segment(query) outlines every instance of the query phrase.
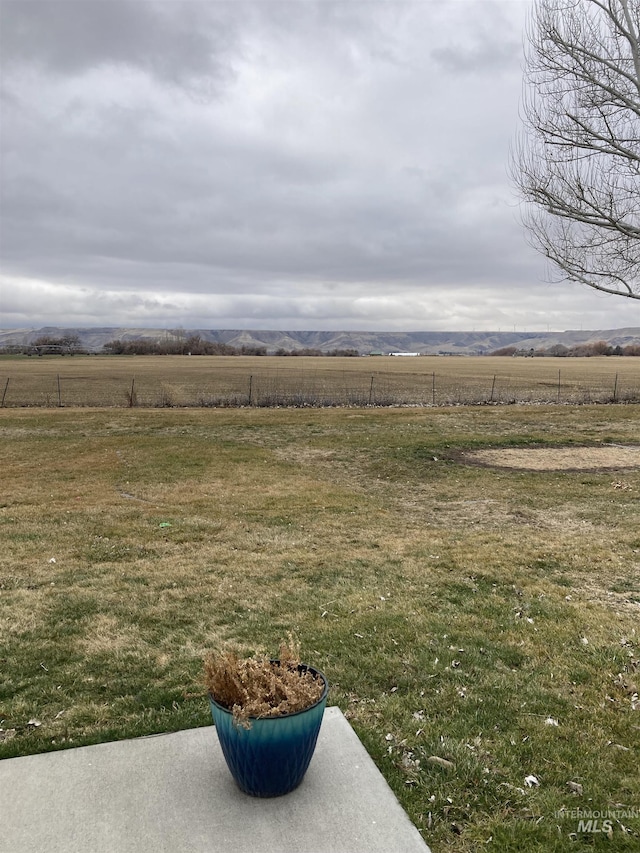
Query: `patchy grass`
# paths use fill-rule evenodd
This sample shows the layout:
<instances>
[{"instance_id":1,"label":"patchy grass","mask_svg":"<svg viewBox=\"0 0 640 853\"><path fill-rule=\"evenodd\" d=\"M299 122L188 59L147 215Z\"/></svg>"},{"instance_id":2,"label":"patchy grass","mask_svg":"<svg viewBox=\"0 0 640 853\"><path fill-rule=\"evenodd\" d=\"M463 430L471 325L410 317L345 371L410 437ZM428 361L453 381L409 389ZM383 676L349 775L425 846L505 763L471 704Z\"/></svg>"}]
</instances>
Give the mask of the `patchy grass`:
<instances>
[{"instance_id":1,"label":"patchy grass","mask_svg":"<svg viewBox=\"0 0 640 853\"><path fill-rule=\"evenodd\" d=\"M341 707L433 851L637 850L640 840L639 571L640 471L529 471L466 465L464 454L473 450L638 443L638 407L517 407L410 410L1 410L0 417L1 522L3 543L0 562L0 756L7 757L211 723L201 674L204 653L232 642L242 653L273 652L291 629L301 638L304 660L326 672L332 686L330 702ZM612 813L611 838L580 826L576 810Z\"/></svg>"}]
</instances>

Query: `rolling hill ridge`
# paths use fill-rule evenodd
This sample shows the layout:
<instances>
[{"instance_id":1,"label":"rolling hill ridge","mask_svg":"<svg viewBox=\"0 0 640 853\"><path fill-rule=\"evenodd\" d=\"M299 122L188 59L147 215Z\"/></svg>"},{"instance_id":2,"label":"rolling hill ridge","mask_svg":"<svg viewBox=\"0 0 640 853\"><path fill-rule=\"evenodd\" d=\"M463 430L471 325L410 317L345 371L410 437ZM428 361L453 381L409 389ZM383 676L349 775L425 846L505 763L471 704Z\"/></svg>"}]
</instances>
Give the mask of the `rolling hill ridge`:
<instances>
[{"instance_id":1,"label":"rolling hill ridge","mask_svg":"<svg viewBox=\"0 0 640 853\"><path fill-rule=\"evenodd\" d=\"M640 345L640 326L609 330L571 330L555 332L451 331L438 332L431 331L388 332L380 331L302 331L258 330L164 329L109 327L72 328L48 326L39 328L0 329L0 346L25 345L43 337L77 336L82 347L92 352L100 352L105 344L115 340L129 341L144 340L157 342L185 340L198 335L202 340L225 344L235 347L265 347L268 353L284 350L316 349L324 352L352 349L363 355L371 353L414 352L427 355L440 354L470 355L485 354L506 347L515 346L519 349L546 349L559 344L570 348L603 340L611 346Z\"/></svg>"}]
</instances>

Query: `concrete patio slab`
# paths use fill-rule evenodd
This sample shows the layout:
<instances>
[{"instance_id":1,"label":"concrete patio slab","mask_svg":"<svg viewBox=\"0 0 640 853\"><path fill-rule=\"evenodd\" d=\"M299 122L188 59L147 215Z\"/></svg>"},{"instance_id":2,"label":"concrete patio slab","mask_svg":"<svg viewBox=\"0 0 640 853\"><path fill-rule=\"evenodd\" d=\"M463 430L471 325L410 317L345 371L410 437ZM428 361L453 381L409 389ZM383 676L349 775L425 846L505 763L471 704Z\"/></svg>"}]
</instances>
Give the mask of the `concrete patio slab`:
<instances>
[{"instance_id":1,"label":"concrete patio slab","mask_svg":"<svg viewBox=\"0 0 640 853\"><path fill-rule=\"evenodd\" d=\"M284 797L266 800L249 797L238 790L225 764L213 726L0 761L0 852L5 853L259 853L430 853L426 845L338 707L327 708L315 754L301 787Z\"/></svg>"}]
</instances>

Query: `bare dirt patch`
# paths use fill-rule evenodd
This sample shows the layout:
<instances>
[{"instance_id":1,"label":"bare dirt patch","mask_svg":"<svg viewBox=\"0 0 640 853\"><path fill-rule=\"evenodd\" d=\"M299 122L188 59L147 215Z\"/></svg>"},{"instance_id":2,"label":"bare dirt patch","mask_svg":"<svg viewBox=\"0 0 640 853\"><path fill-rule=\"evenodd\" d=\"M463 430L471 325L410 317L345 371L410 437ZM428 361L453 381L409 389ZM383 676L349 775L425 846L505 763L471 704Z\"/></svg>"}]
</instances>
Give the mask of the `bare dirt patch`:
<instances>
[{"instance_id":1,"label":"bare dirt patch","mask_svg":"<svg viewBox=\"0 0 640 853\"><path fill-rule=\"evenodd\" d=\"M608 470L640 468L640 446L626 445L612 445L597 447L516 448L500 448L466 452L463 457L465 462L474 464L515 469L547 471L560 470Z\"/></svg>"}]
</instances>

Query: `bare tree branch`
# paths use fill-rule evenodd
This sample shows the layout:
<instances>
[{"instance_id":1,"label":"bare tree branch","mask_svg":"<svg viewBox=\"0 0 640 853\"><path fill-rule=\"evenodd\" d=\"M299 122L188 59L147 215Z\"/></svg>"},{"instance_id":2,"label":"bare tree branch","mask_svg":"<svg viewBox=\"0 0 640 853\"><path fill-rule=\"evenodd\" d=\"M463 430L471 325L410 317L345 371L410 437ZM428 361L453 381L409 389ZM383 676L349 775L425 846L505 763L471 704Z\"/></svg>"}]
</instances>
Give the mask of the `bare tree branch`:
<instances>
[{"instance_id":1,"label":"bare tree branch","mask_svg":"<svg viewBox=\"0 0 640 853\"><path fill-rule=\"evenodd\" d=\"M523 106L523 128L511 156L511 174L524 202L523 216L532 244L544 254L559 280L573 281L613 294L640 300L640 0L536 0L528 25Z\"/></svg>"}]
</instances>

